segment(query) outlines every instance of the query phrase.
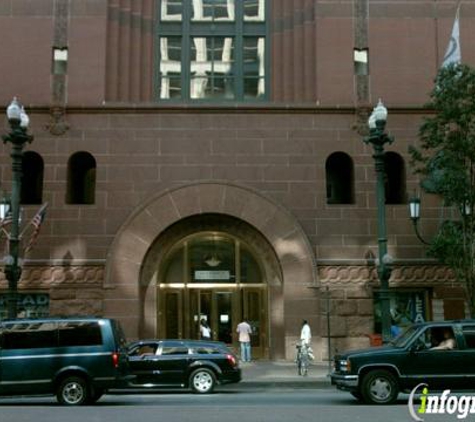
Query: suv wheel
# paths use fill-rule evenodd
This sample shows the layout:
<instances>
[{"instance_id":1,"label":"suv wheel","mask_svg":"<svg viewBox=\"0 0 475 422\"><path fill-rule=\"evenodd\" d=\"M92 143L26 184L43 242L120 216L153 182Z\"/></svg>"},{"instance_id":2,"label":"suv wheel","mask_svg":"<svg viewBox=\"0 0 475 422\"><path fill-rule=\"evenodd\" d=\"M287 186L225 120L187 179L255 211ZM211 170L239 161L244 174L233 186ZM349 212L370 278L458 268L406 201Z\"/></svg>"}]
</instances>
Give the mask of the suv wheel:
<instances>
[{"instance_id":1,"label":"suv wheel","mask_svg":"<svg viewBox=\"0 0 475 422\"><path fill-rule=\"evenodd\" d=\"M193 392L201 394L211 393L215 387L216 381L214 374L211 370L204 368L195 370L190 377L190 385L193 391Z\"/></svg>"},{"instance_id":2,"label":"suv wheel","mask_svg":"<svg viewBox=\"0 0 475 422\"><path fill-rule=\"evenodd\" d=\"M399 390L397 381L393 374L386 370L375 370L370 372L363 378L362 387L362 396L365 402L375 404L389 404L394 402L398 396Z\"/></svg>"},{"instance_id":3,"label":"suv wheel","mask_svg":"<svg viewBox=\"0 0 475 422\"><path fill-rule=\"evenodd\" d=\"M89 397L88 388L87 382L81 377L72 376L66 378L61 382L57 391L57 398L59 402L64 405L81 405L87 402Z\"/></svg>"}]
</instances>

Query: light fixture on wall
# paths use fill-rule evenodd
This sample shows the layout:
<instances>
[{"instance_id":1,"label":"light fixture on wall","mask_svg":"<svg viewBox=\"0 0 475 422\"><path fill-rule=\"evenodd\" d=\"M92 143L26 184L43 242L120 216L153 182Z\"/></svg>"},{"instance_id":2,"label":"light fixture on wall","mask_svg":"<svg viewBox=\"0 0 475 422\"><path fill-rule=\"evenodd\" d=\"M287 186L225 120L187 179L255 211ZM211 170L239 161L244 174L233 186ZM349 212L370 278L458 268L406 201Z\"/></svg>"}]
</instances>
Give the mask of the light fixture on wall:
<instances>
[{"instance_id":1,"label":"light fixture on wall","mask_svg":"<svg viewBox=\"0 0 475 422\"><path fill-rule=\"evenodd\" d=\"M214 268L220 265L222 261L219 256L216 250L217 250L216 245L216 238L213 238L213 252L211 253L206 254L204 258L204 262L210 267Z\"/></svg>"}]
</instances>

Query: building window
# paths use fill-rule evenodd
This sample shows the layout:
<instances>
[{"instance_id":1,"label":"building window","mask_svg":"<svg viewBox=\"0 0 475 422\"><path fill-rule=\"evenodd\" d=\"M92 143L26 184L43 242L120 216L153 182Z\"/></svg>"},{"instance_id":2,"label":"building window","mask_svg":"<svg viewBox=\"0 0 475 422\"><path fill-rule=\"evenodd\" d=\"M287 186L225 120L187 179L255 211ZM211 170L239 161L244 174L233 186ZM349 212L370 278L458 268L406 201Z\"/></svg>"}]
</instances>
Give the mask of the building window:
<instances>
[{"instance_id":1,"label":"building window","mask_svg":"<svg viewBox=\"0 0 475 422\"><path fill-rule=\"evenodd\" d=\"M49 316L49 307L50 301L49 294L43 293L17 293L17 302L18 316L26 318L43 318ZM8 294L0 294L0 320L8 318Z\"/></svg>"},{"instance_id":2,"label":"building window","mask_svg":"<svg viewBox=\"0 0 475 422\"><path fill-rule=\"evenodd\" d=\"M330 204L350 204L354 203L354 177L353 162L350 156L342 152L335 152L328 157L326 161L326 173L327 203Z\"/></svg>"},{"instance_id":3,"label":"building window","mask_svg":"<svg viewBox=\"0 0 475 422\"><path fill-rule=\"evenodd\" d=\"M368 49L354 49L354 71L355 75L362 76L370 75L369 74L368 53Z\"/></svg>"},{"instance_id":4,"label":"building window","mask_svg":"<svg viewBox=\"0 0 475 422\"><path fill-rule=\"evenodd\" d=\"M69 204L93 204L95 200L96 167L96 162L93 156L86 152L77 152L70 157L68 164L68 181L66 202Z\"/></svg>"},{"instance_id":5,"label":"building window","mask_svg":"<svg viewBox=\"0 0 475 422\"><path fill-rule=\"evenodd\" d=\"M44 170L44 163L42 158L37 152L28 151L23 154L22 171L21 200L21 204L41 204L42 201Z\"/></svg>"},{"instance_id":6,"label":"building window","mask_svg":"<svg viewBox=\"0 0 475 422\"><path fill-rule=\"evenodd\" d=\"M405 164L403 158L398 154L394 152L385 152L385 163L386 181L385 186L386 204L404 204L407 202L406 185Z\"/></svg>"},{"instance_id":7,"label":"building window","mask_svg":"<svg viewBox=\"0 0 475 422\"><path fill-rule=\"evenodd\" d=\"M189 101L242 101L257 101L266 99L268 90L266 34L267 28L265 22L265 0L246 0L237 2L233 0L185 0L179 1L161 0L159 17L156 29L156 42L158 53L158 73L155 83L157 100Z\"/></svg>"}]
</instances>

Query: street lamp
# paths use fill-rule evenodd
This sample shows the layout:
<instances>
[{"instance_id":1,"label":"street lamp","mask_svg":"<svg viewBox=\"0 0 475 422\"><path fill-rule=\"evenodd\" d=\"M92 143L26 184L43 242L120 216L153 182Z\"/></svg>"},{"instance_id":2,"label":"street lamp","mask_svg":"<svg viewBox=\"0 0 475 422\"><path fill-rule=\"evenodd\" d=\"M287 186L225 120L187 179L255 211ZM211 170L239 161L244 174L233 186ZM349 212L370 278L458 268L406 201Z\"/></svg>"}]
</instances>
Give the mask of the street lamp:
<instances>
[{"instance_id":1,"label":"street lamp","mask_svg":"<svg viewBox=\"0 0 475 422\"><path fill-rule=\"evenodd\" d=\"M368 122L370 132L369 136L364 139L364 143L373 145L374 152L373 157L375 161L375 168L377 179L377 189L376 193L377 199L378 248L377 270L380 283L380 292L382 335L383 343L389 342L390 338L391 317L390 312L389 281L391 269L392 258L388 255L387 250L386 220L385 211L385 170L384 145L393 143L393 138L385 133L385 129L388 113L380 99L378 104L373 110Z\"/></svg>"},{"instance_id":2,"label":"street lamp","mask_svg":"<svg viewBox=\"0 0 475 422\"><path fill-rule=\"evenodd\" d=\"M8 284L8 318L12 319L17 317L17 297L18 283L20 279L22 270L19 257L20 236L19 232L20 224L20 200L22 172L23 150L25 144L33 142L33 137L27 133L29 122L29 118L24 109L18 102L16 96L7 109L7 116L11 130L7 135L2 136L4 143L8 142L12 144L12 150L10 155L12 159L12 188L10 201L4 200L0 209L3 219L9 214L11 217L11 229L9 235L9 251L4 261L5 265L4 271Z\"/></svg>"}]
</instances>

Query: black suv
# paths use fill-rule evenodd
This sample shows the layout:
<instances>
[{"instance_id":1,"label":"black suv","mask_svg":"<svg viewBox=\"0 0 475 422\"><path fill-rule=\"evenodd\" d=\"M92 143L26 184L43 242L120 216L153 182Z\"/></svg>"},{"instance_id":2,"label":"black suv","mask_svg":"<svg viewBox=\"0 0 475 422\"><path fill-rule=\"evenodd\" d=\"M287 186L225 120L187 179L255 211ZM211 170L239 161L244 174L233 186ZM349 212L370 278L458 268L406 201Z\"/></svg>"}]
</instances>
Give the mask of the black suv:
<instances>
[{"instance_id":1,"label":"black suv","mask_svg":"<svg viewBox=\"0 0 475 422\"><path fill-rule=\"evenodd\" d=\"M127 375L128 363L126 355L126 341L119 324L114 320L89 317L85 318L57 318L9 320L0 323L0 395L30 395L51 394L56 395L59 402L66 405L77 405L96 402L107 389L126 383L132 376Z\"/></svg>"},{"instance_id":2,"label":"black suv","mask_svg":"<svg viewBox=\"0 0 475 422\"><path fill-rule=\"evenodd\" d=\"M360 350L349 351L334 356L334 371L331 375L332 384L342 390L348 391L354 396L368 403L383 404L394 402L397 398L399 392L408 392L421 383L425 383L433 390L444 389L461 390L473 388L475 384L475 320L460 320L416 324L408 328L399 336L387 345Z\"/></svg>"},{"instance_id":3,"label":"black suv","mask_svg":"<svg viewBox=\"0 0 475 422\"><path fill-rule=\"evenodd\" d=\"M210 341L188 340L142 340L131 344L128 351L130 371L135 377L133 381L129 383L129 387L136 388L191 388L194 392L203 394L212 392L216 384L236 383L241 380L241 373L236 356L230 351L224 343Z\"/></svg>"}]
</instances>

